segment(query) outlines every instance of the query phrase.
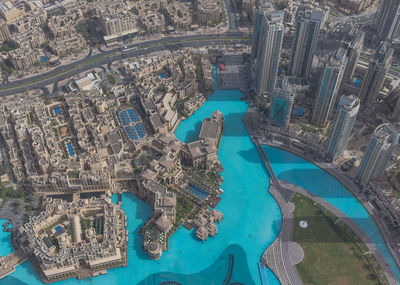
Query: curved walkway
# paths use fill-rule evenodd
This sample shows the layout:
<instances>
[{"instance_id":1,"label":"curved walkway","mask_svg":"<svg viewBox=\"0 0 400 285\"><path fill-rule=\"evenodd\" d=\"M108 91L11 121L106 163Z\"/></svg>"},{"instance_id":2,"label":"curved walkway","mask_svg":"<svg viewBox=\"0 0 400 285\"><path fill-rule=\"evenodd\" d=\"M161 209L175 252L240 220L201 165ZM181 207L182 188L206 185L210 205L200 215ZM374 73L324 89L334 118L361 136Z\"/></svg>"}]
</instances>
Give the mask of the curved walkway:
<instances>
[{"instance_id":1,"label":"curved walkway","mask_svg":"<svg viewBox=\"0 0 400 285\"><path fill-rule=\"evenodd\" d=\"M369 202L367 198L364 195L349 177L342 173L332 164L321 161L311 160L310 157L305 156L304 153L293 147L288 147L281 143L272 142L268 140L263 139L259 142L264 145L268 145L274 147L284 150L299 156L311 162L316 165L320 168L328 173L345 186L346 189L350 191L353 195L364 207L368 212L375 222L376 225L380 231L398 267L400 267L400 252L396 250L395 242L391 233L382 217L377 212Z\"/></svg>"},{"instance_id":2,"label":"curved walkway","mask_svg":"<svg viewBox=\"0 0 400 285\"><path fill-rule=\"evenodd\" d=\"M354 231L357 235L365 244L376 259L384 272L389 282L389 284L394 285L398 284L390 267L375 244L368 236L351 218L347 217L344 213L334 206L322 198L300 187L278 179L278 187L286 190L290 190L301 194L309 198L318 203L337 217L341 221Z\"/></svg>"},{"instance_id":3,"label":"curved walkway","mask_svg":"<svg viewBox=\"0 0 400 285\"><path fill-rule=\"evenodd\" d=\"M282 225L280 233L276 240L267 248L262 257L261 261L269 266L283 284L303 284L294 265L291 262L290 256L293 254L289 245L292 238L293 226L294 226L293 213L289 203L284 198L283 193L292 192L297 192L317 202L322 206L335 215L358 235L361 240L365 243L369 250L374 256L384 272L388 280L390 285L394 285L398 284L390 267L381 253L373 241L368 236L352 219L347 217L344 213L322 198L302 188L284 181L277 179L266 155L257 139L252 139L259 150L261 155L270 174L270 187L269 191L279 204L282 215Z\"/></svg>"},{"instance_id":4,"label":"curved walkway","mask_svg":"<svg viewBox=\"0 0 400 285\"><path fill-rule=\"evenodd\" d=\"M292 247L290 245L292 238L293 229L294 225L293 212L282 194L275 185L271 182L269 192L275 199L279 205L282 215L282 224L280 232L276 239L267 249L260 260L271 269L280 281L282 285L299 285L303 284L295 266L291 261L292 260L291 255L296 253L291 252Z\"/></svg>"}]
</instances>

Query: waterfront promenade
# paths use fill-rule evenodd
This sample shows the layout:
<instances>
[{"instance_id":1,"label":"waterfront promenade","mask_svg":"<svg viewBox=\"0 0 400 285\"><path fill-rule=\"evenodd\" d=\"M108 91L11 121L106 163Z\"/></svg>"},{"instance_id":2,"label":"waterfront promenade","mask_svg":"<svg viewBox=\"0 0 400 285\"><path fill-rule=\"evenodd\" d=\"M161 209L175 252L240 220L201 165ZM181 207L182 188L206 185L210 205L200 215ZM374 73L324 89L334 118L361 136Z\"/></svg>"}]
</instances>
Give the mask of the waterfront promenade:
<instances>
[{"instance_id":1,"label":"waterfront promenade","mask_svg":"<svg viewBox=\"0 0 400 285\"><path fill-rule=\"evenodd\" d=\"M261 145L257 139L253 137L252 139L259 151L270 174L271 184L269 191L271 195L275 198L281 208L282 218L282 225L280 233L276 240L267 248L262 257L261 261L271 269L283 284L303 284L299 276L295 266L291 261L291 255L296 253L291 251L292 247L289 246L292 238L294 223L293 214L288 203L291 196L295 193L299 193L313 200L332 213L341 221L354 231L369 249L369 253L373 254L382 269L385 273L390 285L398 284L390 267L381 253L373 241L368 236L351 218L347 217L344 213L322 198L302 188L278 179L277 178Z\"/></svg>"},{"instance_id":2,"label":"waterfront promenade","mask_svg":"<svg viewBox=\"0 0 400 285\"><path fill-rule=\"evenodd\" d=\"M303 284L295 266L291 261L293 260L292 254L293 256L297 253L292 251L293 247L290 246L292 239L294 224L293 211L291 211L289 204L276 186L271 183L269 191L278 203L282 214L282 224L280 232L278 236L272 244L266 249L260 261L269 267L279 279L282 285L289 285L294 284L298 285Z\"/></svg>"},{"instance_id":3,"label":"waterfront promenade","mask_svg":"<svg viewBox=\"0 0 400 285\"><path fill-rule=\"evenodd\" d=\"M306 196L315 201L338 217L345 224L355 232L366 245L371 253L373 254L384 272L390 284L398 284L390 267L381 253L375 244L362 229L357 226L352 219L348 218L344 213L325 200L310 192L297 186L277 179L277 178L267 157L259 142L269 145L267 141L263 140L258 140L255 136L251 136L252 140L258 149L267 169L270 174L271 185L269 190L271 195L275 198L281 209L282 217L282 225L280 233L276 240L267 248L260 260L271 269L283 284L303 284L294 265L292 264L290 256L295 253L291 252L291 248L289 244L292 238L293 229L294 223L293 218L293 214L290 210L288 198L296 192ZM251 135L255 130L249 126L247 120L244 120L247 129ZM320 163L319 167L323 169L327 169L327 165ZM333 172L337 170L332 166L328 168ZM337 180L342 181L337 175L333 175Z\"/></svg>"},{"instance_id":4,"label":"waterfront promenade","mask_svg":"<svg viewBox=\"0 0 400 285\"><path fill-rule=\"evenodd\" d=\"M369 249L369 253L374 255L380 266L385 273L390 285L394 285L398 284L390 267L387 263L385 259L375 244L368 236L351 218L347 217L344 213L334 206L325 200L309 191L306 190L300 187L284 181L278 179L278 185L276 188L295 192L305 196L311 199L333 214L338 218L337 222L341 222L343 223L355 232L355 233Z\"/></svg>"},{"instance_id":5,"label":"waterfront promenade","mask_svg":"<svg viewBox=\"0 0 400 285\"><path fill-rule=\"evenodd\" d=\"M325 161L312 160L311 162L318 166L321 169L325 171L332 176L344 186L364 207L368 212L373 219L376 225L380 231L388 248L390 251L398 267L400 267L400 252L394 248L395 246L395 242L388 228L387 227L386 223L376 210L364 195L349 177L342 173L331 163L323 162ZM264 139L260 139L260 144L266 145L278 148L289 152L299 156L306 160L310 161L310 158L306 156L299 150L293 147L288 147L282 143L277 143L277 142Z\"/></svg>"}]
</instances>

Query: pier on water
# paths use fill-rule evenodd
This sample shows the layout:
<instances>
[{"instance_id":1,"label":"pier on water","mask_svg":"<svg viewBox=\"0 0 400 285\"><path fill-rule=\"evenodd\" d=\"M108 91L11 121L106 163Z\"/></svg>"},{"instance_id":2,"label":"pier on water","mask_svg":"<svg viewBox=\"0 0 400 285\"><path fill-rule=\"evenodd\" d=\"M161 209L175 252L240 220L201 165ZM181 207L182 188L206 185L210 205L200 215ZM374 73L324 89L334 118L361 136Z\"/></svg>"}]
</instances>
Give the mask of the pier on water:
<instances>
[{"instance_id":1,"label":"pier on water","mask_svg":"<svg viewBox=\"0 0 400 285\"><path fill-rule=\"evenodd\" d=\"M0 279L4 278L6 276L15 271L15 267L21 264L27 260L28 258L22 251L18 250L4 257L0 258Z\"/></svg>"}]
</instances>

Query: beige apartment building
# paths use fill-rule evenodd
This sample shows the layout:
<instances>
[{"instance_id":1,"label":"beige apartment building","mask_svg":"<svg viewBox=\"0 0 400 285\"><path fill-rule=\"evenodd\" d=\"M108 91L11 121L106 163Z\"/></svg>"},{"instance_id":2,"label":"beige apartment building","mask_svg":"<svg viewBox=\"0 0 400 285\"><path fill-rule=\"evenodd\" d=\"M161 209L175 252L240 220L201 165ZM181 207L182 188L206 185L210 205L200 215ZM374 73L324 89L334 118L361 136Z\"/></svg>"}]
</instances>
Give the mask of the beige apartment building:
<instances>
[{"instance_id":1,"label":"beige apartment building","mask_svg":"<svg viewBox=\"0 0 400 285\"><path fill-rule=\"evenodd\" d=\"M39 62L40 58L38 52L29 47L21 47L16 49L9 52L9 57L11 62L15 69L20 70L28 69Z\"/></svg>"},{"instance_id":2,"label":"beige apartment building","mask_svg":"<svg viewBox=\"0 0 400 285\"><path fill-rule=\"evenodd\" d=\"M212 24L221 21L222 12L221 5L222 5L220 1L218 0L197 0L196 5L197 13L196 13L199 24L203 25L208 24Z\"/></svg>"}]
</instances>

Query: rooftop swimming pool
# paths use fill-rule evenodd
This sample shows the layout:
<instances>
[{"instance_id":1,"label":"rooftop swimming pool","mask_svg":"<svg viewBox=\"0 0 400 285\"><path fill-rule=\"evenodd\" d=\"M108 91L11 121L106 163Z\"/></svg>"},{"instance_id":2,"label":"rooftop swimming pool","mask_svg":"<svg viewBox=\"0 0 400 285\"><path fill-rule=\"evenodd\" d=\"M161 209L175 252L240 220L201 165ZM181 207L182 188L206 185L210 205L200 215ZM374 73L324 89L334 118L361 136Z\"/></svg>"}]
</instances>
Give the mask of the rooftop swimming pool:
<instances>
[{"instance_id":1,"label":"rooftop swimming pool","mask_svg":"<svg viewBox=\"0 0 400 285\"><path fill-rule=\"evenodd\" d=\"M281 225L281 216L279 207L268 191L269 184L268 175L257 149L252 143L242 122L242 118L248 107L246 102L239 99L244 95L238 90L217 90L208 99L206 103L189 118L181 122L175 134L182 141L189 142L197 139L202 120L210 116L217 109L223 113L225 120L224 131L219 150L219 158L224 168L222 174L224 181L221 187L224 191L217 209L224 214L224 218L218 226L218 236L207 239L204 243L196 239L194 232L182 227L173 235L169 242L169 250L157 261L150 260L142 249L142 239L138 231L152 214L152 208L128 192L122 195L123 208L127 214L129 235L128 250L128 267L109 270L108 274L89 279L81 280L78 284L94 284L98 285L119 284L125 285L138 284L154 285L169 281L174 281L185 285L222 284L226 281L249 285L261 283L258 263L265 249L278 235ZM356 220L364 221L369 233L378 241L380 234L364 209L350 193L339 183L316 166L293 155L273 148L264 147L278 177L301 186L313 192L320 193ZM42 284L29 262L25 262L12 274L1 280L1 284ZM272 285L280 284L272 272L262 270L262 278ZM57 284L77 284L76 279L58 282ZM386 250L385 256L392 266L393 259ZM116 203L118 199L115 194L111 199ZM383 242L380 247L385 247Z\"/></svg>"},{"instance_id":2,"label":"rooftop swimming pool","mask_svg":"<svg viewBox=\"0 0 400 285\"><path fill-rule=\"evenodd\" d=\"M76 155L75 154L75 153L71 143L69 142L66 143L66 144L69 154L71 157Z\"/></svg>"},{"instance_id":3,"label":"rooftop swimming pool","mask_svg":"<svg viewBox=\"0 0 400 285\"><path fill-rule=\"evenodd\" d=\"M54 115L59 115L61 112L61 108L59 107L57 107L53 109Z\"/></svg>"}]
</instances>

